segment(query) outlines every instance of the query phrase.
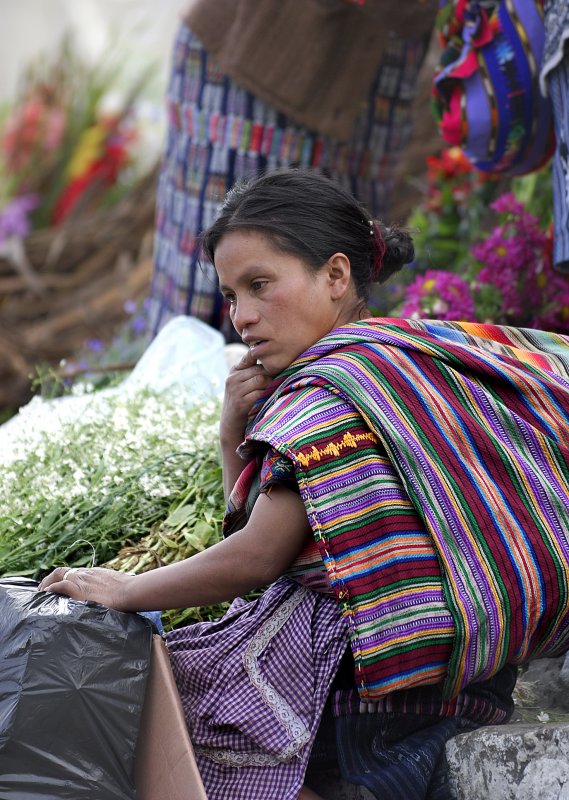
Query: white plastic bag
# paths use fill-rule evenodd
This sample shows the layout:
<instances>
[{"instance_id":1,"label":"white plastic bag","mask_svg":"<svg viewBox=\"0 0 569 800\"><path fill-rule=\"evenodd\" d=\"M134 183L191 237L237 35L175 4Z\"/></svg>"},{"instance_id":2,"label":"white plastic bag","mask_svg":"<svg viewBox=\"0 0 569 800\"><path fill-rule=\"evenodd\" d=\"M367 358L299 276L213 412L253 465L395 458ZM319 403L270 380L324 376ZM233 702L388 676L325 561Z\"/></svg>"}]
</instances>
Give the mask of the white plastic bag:
<instances>
[{"instance_id":1,"label":"white plastic bag","mask_svg":"<svg viewBox=\"0 0 569 800\"><path fill-rule=\"evenodd\" d=\"M121 385L121 389L128 392L146 387L162 391L174 385L183 386L187 391L189 400L203 396L222 395L228 370L224 351L225 341L221 333L210 326L192 317L180 316L169 321L151 343L128 378Z\"/></svg>"}]
</instances>

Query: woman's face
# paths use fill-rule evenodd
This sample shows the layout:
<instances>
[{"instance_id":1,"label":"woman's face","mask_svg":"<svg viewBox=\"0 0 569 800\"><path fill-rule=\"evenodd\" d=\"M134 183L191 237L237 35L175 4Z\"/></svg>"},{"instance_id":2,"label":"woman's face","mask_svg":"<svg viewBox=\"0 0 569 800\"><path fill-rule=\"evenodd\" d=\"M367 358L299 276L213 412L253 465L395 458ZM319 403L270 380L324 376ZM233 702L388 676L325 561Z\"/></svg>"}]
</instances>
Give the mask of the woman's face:
<instances>
[{"instance_id":1,"label":"woman's face","mask_svg":"<svg viewBox=\"0 0 569 800\"><path fill-rule=\"evenodd\" d=\"M349 271L349 261L339 253L317 272L312 272L296 255L279 252L264 235L255 231L233 231L223 236L215 250L215 265L222 293L229 302L232 323L244 342L270 375L278 375L301 353L334 328L352 319L354 300ZM350 311L346 307L351 298Z\"/></svg>"}]
</instances>

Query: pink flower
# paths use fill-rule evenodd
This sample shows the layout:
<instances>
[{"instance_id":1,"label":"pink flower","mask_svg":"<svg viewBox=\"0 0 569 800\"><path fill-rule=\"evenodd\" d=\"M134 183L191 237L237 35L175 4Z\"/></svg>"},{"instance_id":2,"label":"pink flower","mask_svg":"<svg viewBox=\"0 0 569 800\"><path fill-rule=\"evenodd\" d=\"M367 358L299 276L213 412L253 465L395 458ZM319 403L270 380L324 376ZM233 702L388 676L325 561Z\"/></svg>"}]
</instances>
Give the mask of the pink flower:
<instances>
[{"instance_id":1,"label":"pink flower","mask_svg":"<svg viewBox=\"0 0 569 800\"><path fill-rule=\"evenodd\" d=\"M56 150L62 143L64 135L66 123L66 117L63 111L54 107L48 113L45 122L45 128L44 145L46 150L50 152Z\"/></svg>"},{"instance_id":2,"label":"pink flower","mask_svg":"<svg viewBox=\"0 0 569 800\"><path fill-rule=\"evenodd\" d=\"M64 112L58 107L48 105L41 99L33 97L28 99L12 113L6 124L0 144L4 152L6 165L9 171L13 173L33 168L35 163L54 151L61 145L64 136L66 121Z\"/></svg>"},{"instance_id":3,"label":"pink flower","mask_svg":"<svg viewBox=\"0 0 569 800\"><path fill-rule=\"evenodd\" d=\"M463 278L453 273L441 270L427 270L424 275L420 276L407 288L400 316L417 318L433 317L443 320L452 320L475 321L474 304L469 285Z\"/></svg>"},{"instance_id":4,"label":"pink flower","mask_svg":"<svg viewBox=\"0 0 569 800\"><path fill-rule=\"evenodd\" d=\"M502 214L504 213L517 215L525 213L525 208L522 202L517 199L514 194L510 192L511 193L506 193L497 198L490 206L494 210L498 213Z\"/></svg>"},{"instance_id":5,"label":"pink flower","mask_svg":"<svg viewBox=\"0 0 569 800\"><path fill-rule=\"evenodd\" d=\"M552 241L551 232L542 230L536 217L525 210L524 205L509 192L498 199L490 206L501 215L502 220L484 240L471 248L472 255L482 264L475 279L474 296L478 310L483 319L490 315L494 323L547 328L553 330L568 330L569 314L562 309L569 308L569 282L565 277L554 272L551 259ZM493 307L484 308L484 298L493 297ZM491 287L495 292L488 294L487 287Z\"/></svg>"}]
</instances>

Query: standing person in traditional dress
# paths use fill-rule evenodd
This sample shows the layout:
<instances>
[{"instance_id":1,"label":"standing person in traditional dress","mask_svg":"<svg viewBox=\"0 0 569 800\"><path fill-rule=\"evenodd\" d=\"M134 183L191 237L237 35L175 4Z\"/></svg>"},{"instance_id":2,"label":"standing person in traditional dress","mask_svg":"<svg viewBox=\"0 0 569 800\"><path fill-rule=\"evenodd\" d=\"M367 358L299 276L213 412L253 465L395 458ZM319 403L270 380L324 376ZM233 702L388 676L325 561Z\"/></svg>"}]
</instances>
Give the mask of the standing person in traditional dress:
<instances>
[{"instance_id":1,"label":"standing person in traditional dress","mask_svg":"<svg viewBox=\"0 0 569 800\"><path fill-rule=\"evenodd\" d=\"M386 215L397 163L411 133L411 112L419 71L425 57L438 5L436 0L395 3L385 0L325 0L190 0L174 46L168 94L168 133L158 186L154 270L148 302L149 326L154 335L173 315L190 314L222 330L229 338L232 329L221 294L216 290L213 266L200 260L199 236L215 219L227 190L238 180L290 165L313 168L340 182L377 216Z\"/></svg>"},{"instance_id":2,"label":"standing person in traditional dress","mask_svg":"<svg viewBox=\"0 0 569 800\"><path fill-rule=\"evenodd\" d=\"M569 273L569 4L564 0L545 0L544 9L545 39L543 58L540 75L542 93L551 97L556 141L553 165L554 250L553 255L553 263L556 269Z\"/></svg>"},{"instance_id":3,"label":"standing person in traditional dress","mask_svg":"<svg viewBox=\"0 0 569 800\"><path fill-rule=\"evenodd\" d=\"M39 588L129 611L205 605L239 597L253 588L267 587L252 603L236 599L224 618L171 631L166 640L203 782L210 800L293 800L318 796L334 800L341 789L381 800L449 799L444 743L457 732L510 718L517 664L569 649L569 336L472 323L370 318L366 302L373 283L380 284L414 256L409 234L374 221L348 190L313 172L287 170L268 174L233 190L204 239L205 253L215 268L234 326L249 350L228 376L220 426L224 483L228 499L223 541L186 560L134 576L103 569L54 569Z\"/></svg>"}]
</instances>

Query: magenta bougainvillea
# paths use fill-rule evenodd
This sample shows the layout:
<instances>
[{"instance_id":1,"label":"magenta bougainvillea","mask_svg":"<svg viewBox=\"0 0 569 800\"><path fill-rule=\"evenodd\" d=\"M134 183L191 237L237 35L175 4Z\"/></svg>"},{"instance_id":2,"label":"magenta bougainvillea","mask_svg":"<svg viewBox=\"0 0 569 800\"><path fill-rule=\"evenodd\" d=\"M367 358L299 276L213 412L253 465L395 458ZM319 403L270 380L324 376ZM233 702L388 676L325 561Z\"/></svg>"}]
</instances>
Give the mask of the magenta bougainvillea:
<instances>
[{"instance_id":1,"label":"magenta bougainvillea","mask_svg":"<svg viewBox=\"0 0 569 800\"><path fill-rule=\"evenodd\" d=\"M512 192L506 192L489 205L496 216L489 224L497 223L487 233L479 232L478 241L470 242L468 254L450 268L446 264L443 269L432 268L422 271L406 289L400 311L402 316L486 322L524 327L540 328L569 334L569 277L554 270L552 264L552 242L553 234L551 225L541 223Z\"/></svg>"},{"instance_id":2,"label":"magenta bougainvillea","mask_svg":"<svg viewBox=\"0 0 569 800\"><path fill-rule=\"evenodd\" d=\"M427 317L445 320L461 320L472 321L476 319L473 299L469 283L457 274L443 270L427 270L424 275L419 276L407 289L401 313L402 317Z\"/></svg>"}]
</instances>

